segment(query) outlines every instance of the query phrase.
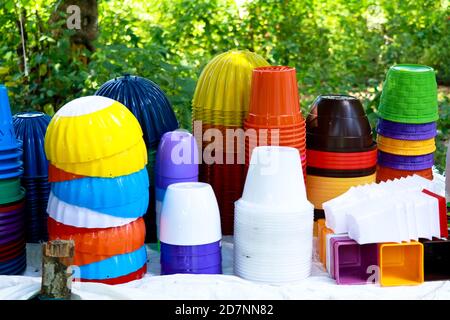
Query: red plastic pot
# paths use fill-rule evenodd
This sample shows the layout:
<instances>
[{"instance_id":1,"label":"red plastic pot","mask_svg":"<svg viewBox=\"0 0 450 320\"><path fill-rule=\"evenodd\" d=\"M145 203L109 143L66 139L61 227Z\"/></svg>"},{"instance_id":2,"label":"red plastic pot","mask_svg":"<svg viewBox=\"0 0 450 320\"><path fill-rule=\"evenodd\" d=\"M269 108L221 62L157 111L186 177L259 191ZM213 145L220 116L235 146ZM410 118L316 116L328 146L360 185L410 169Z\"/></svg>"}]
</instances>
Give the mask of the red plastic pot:
<instances>
[{"instance_id":1,"label":"red plastic pot","mask_svg":"<svg viewBox=\"0 0 450 320\"><path fill-rule=\"evenodd\" d=\"M308 166L325 169L340 170L362 169L375 167L377 163L377 151L376 146L371 151L361 152L342 153L334 152L327 152L307 149Z\"/></svg>"}]
</instances>

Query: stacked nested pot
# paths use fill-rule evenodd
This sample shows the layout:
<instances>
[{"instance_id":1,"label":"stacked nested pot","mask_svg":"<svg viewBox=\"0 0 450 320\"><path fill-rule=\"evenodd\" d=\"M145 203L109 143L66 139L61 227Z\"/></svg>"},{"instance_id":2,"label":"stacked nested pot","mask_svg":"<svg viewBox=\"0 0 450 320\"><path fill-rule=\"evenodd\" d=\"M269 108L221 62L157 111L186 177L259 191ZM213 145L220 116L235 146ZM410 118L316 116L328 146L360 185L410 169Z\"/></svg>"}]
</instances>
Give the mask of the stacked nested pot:
<instances>
[{"instance_id":1,"label":"stacked nested pot","mask_svg":"<svg viewBox=\"0 0 450 320\"><path fill-rule=\"evenodd\" d=\"M160 259L162 275L177 274L222 274L221 240L222 236L219 208L213 190L209 184L198 182L180 182L168 186L162 207L160 227L161 254Z\"/></svg>"},{"instance_id":2,"label":"stacked nested pot","mask_svg":"<svg viewBox=\"0 0 450 320\"><path fill-rule=\"evenodd\" d=\"M178 130L165 133L162 137L157 152L154 173L155 178L156 210L156 215L157 237L159 242L159 235L160 217L165 196L168 186L175 183L190 182L198 182L198 149L196 141L193 135L185 131Z\"/></svg>"},{"instance_id":3,"label":"stacked nested pot","mask_svg":"<svg viewBox=\"0 0 450 320\"><path fill-rule=\"evenodd\" d=\"M438 119L437 86L434 70L430 67L418 65L395 65L390 68L385 80L378 110L379 119L377 127L378 158L377 181L384 181L407 176L417 174L429 179L433 179L432 167L434 163L435 139L437 132L436 120Z\"/></svg>"},{"instance_id":4,"label":"stacked nested pot","mask_svg":"<svg viewBox=\"0 0 450 320\"><path fill-rule=\"evenodd\" d=\"M147 231L146 242L154 242L156 239L156 195L154 176L153 177L156 158L156 153L160 140L164 133L175 130L179 127L175 114L167 97L158 85L147 79L138 76L124 75L125 76L112 79L103 84L95 94L113 99L125 105L134 115L140 124L143 131L145 141L148 152L148 160L147 169L151 184L150 193L150 204L147 212L144 218Z\"/></svg>"},{"instance_id":5,"label":"stacked nested pot","mask_svg":"<svg viewBox=\"0 0 450 320\"><path fill-rule=\"evenodd\" d=\"M310 109L306 122L307 140L307 157L308 161L306 182L308 198L313 204L315 208L315 219L325 218L321 204L346 192L350 187L374 182L377 162L376 144L373 140L371 127L361 102L355 97L343 95L324 95L316 98Z\"/></svg>"},{"instance_id":6,"label":"stacked nested pot","mask_svg":"<svg viewBox=\"0 0 450 320\"><path fill-rule=\"evenodd\" d=\"M24 169L24 173L21 179L21 184L26 190L25 217L26 215L26 234L27 242L34 243L48 240L47 223L48 216L46 211L50 190L50 184L48 181L48 162L45 155L44 144L44 140L47 127L51 119L49 116L41 112L23 112L14 115L13 120L14 129L17 137L23 142L23 154L22 158Z\"/></svg>"},{"instance_id":7,"label":"stacked nested pot","mask_svg":"<svg viewBox=\"0 0 450 320\"><path fill-rule=\"evenodd\" d=\"M193 132L200 150L200 157L199 180L211 184L219 204L223 234L228 235L233 234L234 202L241 196L245 177L245 162L243 122L248 112L251 88L252 70L257 67L269 65L262 57L246 50L242 51L233 50L216 56L206 65L199 78L194 95L192 106Z\"/></svg>"},{"instance_id":8,"label":"stacked nested pot","mask_svg":"<svg viewBox=\"0 0 450 320\"><path fill-rule=\"evenodd\" d=\"M297 149L301 155L302 173L306 174L306 144L305 123L300 110L297 81L295 68L280 66L257 67L253 71L249 112L244 124L246 135L245 153L247 167L250 161L253 149L257 146L265 146L270 145L291 147Z\"/></svg>"},{"instance_id":9,"label":"stacked nested pot","mask_svg":"<svg viewBox=\"0 0 450 320\"><path fill-rule=\"evenodd\" d=\"M26 246L24 205L25 189L21 187L20 178L23 173L22 160L22 145L21 141L16 138L13 127L13 123L7 90L5 86L0 85L0 275L15 275L23 273L26 267Z\"/></svg>"},{"instance_id":10,"label":"stacked nested pot","mask_svg":"<svg viewBox=\"0 0 450 320\"><path fill-rule=\"evenodd\" d=\"M75 275L76 279L112 284L118 284L141 278L146 273L147 252L144 244L145 236L145 224L142 217L147 210L149 199L149 181L145 166L147 162L147 152L139 123L130 111L120 103L108 98L97 96L90 96L73 100L61 108L52 119L48 127L45 139L45 151L50 164L49 179L51 183L51 190L47 211L49 215L48 226L50 240L61 239L75 241L74 264L80 267Z\"/></svg>"},{"instance_id":11,"label":"stacked nested pot","mask_svg":"<svg viewBox=\"0 0 450 320\"><path fill-rule=\"evenodd\" d=\"M312 262L313 230L313 205L307 200L301 164L300 154L296 148L275 146L260 146L253 150L242 198L235 202L234 268L235 274L248 280L272 283L287 283L304 279L310 275Z\"/></svg>"}]
</instances>

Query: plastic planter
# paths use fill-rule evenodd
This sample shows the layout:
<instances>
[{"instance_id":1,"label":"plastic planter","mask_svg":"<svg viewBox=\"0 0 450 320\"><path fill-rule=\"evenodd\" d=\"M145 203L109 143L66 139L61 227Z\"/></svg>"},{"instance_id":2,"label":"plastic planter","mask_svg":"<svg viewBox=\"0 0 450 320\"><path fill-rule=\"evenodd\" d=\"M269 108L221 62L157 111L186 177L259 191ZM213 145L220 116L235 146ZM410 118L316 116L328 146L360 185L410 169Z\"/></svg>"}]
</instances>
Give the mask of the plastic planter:
<instances>
[{"instance_id":1,"label":"plastic planter","mask_svg":"<svg viewBox=\"0 0 450 320\"><path fill-rule=\"evenodd\" d=\"M424 248L424 275L425 281L446 280L450 279L450 240L440 240L436 239L432 240L426 240L422 239L421 242Z\"/></svg>"},{"instance_id":2,"label":"plastic planter","mask_svg":"<svg viewBox=\"0 0 450 320\"><path fill-rule=\"evenodd\" d=\"M355 241L348 238L345 240L339 238L331 239L331 247L333 251L334 274L337 284L345 284L349 285L362 284L366 284L370 276L371 272L369 267L378 265L378 248L377 244L370 244L360 245Z\"/></svg>"},{"instance_id":3,"label":"plastic planter","mask_svg":"<svg viewBox=\"0 0 450 320\"><path fill-rule=\"evenodd\" d=\"M424 282L424 246L419 242L409 242L405 243L387 243L379 244L379 252L380 282L381 286L392 286L413 285L417 285Z\"/></svg>"}]
</instances>

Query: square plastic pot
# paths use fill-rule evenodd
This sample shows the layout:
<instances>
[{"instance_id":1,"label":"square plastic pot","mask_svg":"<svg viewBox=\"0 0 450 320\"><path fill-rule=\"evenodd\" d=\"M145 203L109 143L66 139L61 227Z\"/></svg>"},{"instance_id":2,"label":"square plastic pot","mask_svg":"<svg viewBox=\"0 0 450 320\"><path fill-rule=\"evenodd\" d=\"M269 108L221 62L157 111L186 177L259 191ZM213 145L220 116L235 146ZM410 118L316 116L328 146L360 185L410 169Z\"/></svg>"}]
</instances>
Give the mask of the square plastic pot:
<instances>
[{"instance_id":1,"label":"square plastic pot","mask_svg":"<svg viewBox=\"0 0 450 320\"><path fill-rule=\"evenodd\" d=\"M332 234L333 232L334 231L328 228L325 225L322 227L319 226L318 235L318 250L320 262L326 267L326 250L327 252L326 243L326 238L328 234Z\"/></svg>"},{"instance_id":2,"label":"square plastic pot","mask_svg":"<svg viewBox=\"0 0 450 320\"><path fill-rule=\"evenodd\" d=\"M371 266L378 266L378 244L370 244L360 245L351 239L333 238L331 242L333 250L334 276L338 285L348 285L367 284L369 278L372 273Z\"/></svg>"},{"instance_id":3,"label":"square plastic pot","mask_svg":"<svg viewBox=\"0 0 450 320\"><path fill-rule=\"evenodd\" d=\"M422 239L421 242L424 248L424 275L425 281L450 280L450 240L441 240L435 239L431 241L430 240Z\"/></svg>"},{"instance_id":4,"label":"square plastic pot","mask_svg":"<svg viewBox=\"0 0 450 320\"><path fill-rule=\"evenodd\" d=\"M425 189L422 192L438 200L439 212L439 220L441 236L443 238L448 238L447 216L446 198L430 191Z\"/></svg>"},{"instance_id":5,"label":"square plastic pot","mask_svg":"<svg viewBox=\"0 0 450 320\"><path fill-rule=\"evenodd\" d=\"M381 286L403 286L418 285L424 282L424 246L419 242L407 242L403 243L387 243L379 244L379 263L380 271L379 276Z\"/></svg>"}]
</instances>

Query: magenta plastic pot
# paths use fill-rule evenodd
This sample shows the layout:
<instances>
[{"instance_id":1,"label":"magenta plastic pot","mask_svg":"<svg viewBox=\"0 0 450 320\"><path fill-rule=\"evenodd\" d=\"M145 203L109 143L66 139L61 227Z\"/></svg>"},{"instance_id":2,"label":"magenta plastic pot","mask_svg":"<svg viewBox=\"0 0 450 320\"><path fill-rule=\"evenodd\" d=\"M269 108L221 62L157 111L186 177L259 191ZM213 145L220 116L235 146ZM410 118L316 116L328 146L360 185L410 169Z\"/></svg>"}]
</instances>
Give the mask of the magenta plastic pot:
<instances>
[{"instance_id":1,"label":"magenta plastic pot","mask_svg":"<svg viewBox=\"0 0 450 320\"><path fill-rule=\"evenodd\" d=\"M333 253L334 273L337 284L353 285L360 284L367 284L369 278L373 273L375 271L368 267L374 267L378 265L378 248L377 244L370 244L360 245L355 241L348 238L348 240L331 239L331 246L333 249Z\"/></svg>"}]
</instances>

